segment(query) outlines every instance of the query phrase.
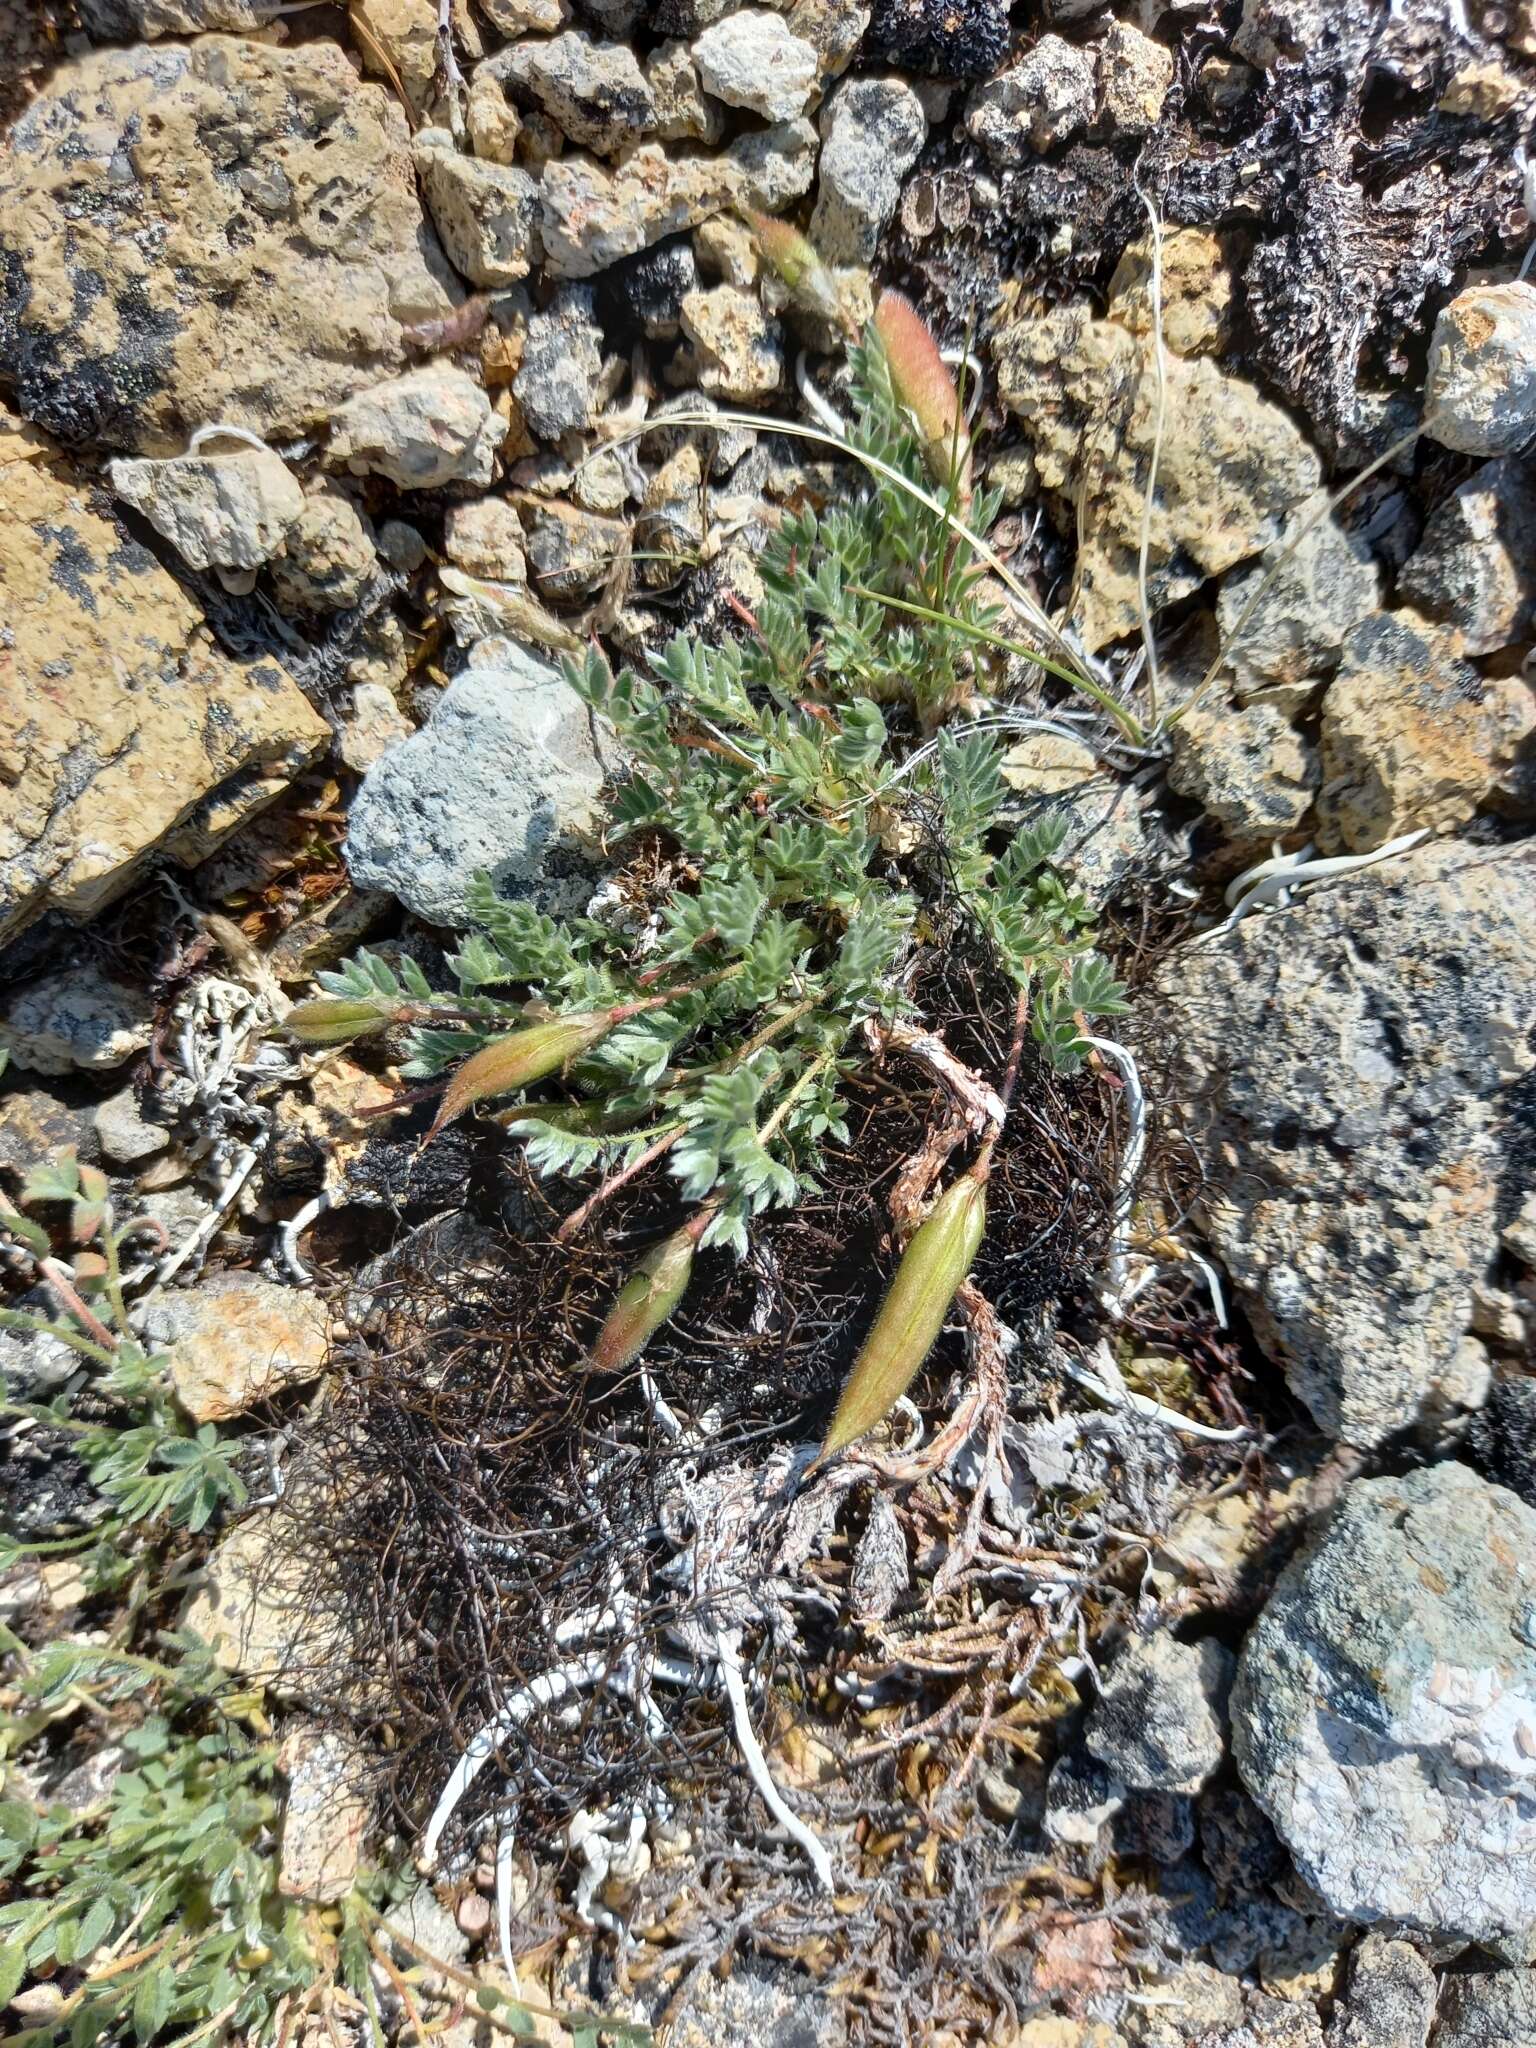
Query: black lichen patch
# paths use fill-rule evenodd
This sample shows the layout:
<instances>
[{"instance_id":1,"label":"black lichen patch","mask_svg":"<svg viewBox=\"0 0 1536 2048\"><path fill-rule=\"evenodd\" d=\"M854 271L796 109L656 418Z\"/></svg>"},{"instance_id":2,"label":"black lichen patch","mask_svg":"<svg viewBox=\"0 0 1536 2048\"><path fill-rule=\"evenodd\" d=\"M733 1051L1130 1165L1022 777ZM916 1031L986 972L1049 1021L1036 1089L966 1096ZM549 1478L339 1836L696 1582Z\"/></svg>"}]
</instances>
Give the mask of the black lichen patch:
<instances>
[{"instance_id":1,"label":"black lichen patch","mask_svg":"<svg viewBox=\"0 0 1536 2048\"><path fill-rule=\"evenodd\" d=\"M865 54L918 70L960 79L985 79L991 75L1007 52L1009 40L1008 6L1005 0L877 0L863 46Z\"/></svg>"},{"instance_id":2,"label":"black lichen patch","mask_svg":"<svg viewBox=\"0 0 1536 2048\"><path fill-rule=\"evenodd\" d=\"M14 381L17 406L27 418L68 446L101 441L111 446L136 446L146 425L146 407L170 382L172 348L180 325L174 312L153 308L141 283L135 280L114 297L120 337L115 348L97 354L83 345L79 333L102 291L101 279L87 269L72 272L73 325L60 331L31 319L33 287L22 253L9 248L0 252L0 372Z\"/></svg>"},{"instance_id":3,"label":"black lichen patch","mask_svg":"<svg viewBox=\"0 0 1536 2048\"><path fill-rule=\"evenodd\" d=\"M1496 1380L1486 1407L1475 1417L1470 1434L1471 1447L1482 1470L1490 1480L1511 1490L1531 1507L1536 1507L1536 1378L1522 1376Z\"/></svg>"},{"instance_id":4,"label":"black lichen patch","mask_svg":"<svg viewBox=\"0 0 1536 2048\"><path fill-rule=\"evenodd\" d=\"M75 530L71 526L37 522L33 529L39 539L49 544L54 551L49 573L51 582L66 592L91 618L99 615L96 597L88 579L99 574L98 564Z\"/></svg>"}]
</instances>

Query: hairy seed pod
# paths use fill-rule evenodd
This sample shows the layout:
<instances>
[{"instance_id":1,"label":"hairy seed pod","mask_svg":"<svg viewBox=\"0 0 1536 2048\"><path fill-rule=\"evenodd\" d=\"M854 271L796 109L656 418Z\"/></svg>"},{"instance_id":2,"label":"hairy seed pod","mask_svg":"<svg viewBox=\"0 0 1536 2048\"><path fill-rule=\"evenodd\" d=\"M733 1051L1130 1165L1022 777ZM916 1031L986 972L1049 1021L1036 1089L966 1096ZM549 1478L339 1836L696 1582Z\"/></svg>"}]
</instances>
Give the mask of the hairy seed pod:
<instances>
[{"instance_id":1,"label":"hairy seed pod","mask_svg":"<svg viewBox=\"0 0 1536 2048\"><path fill-rule=\"evenodd\" d=\"M461 1066L450 1080L438 1113L425 1142L430 1142L446 1124L480 1101L527 1087L560 1071L592 1047L613 1028L613 1013L607 1011L575 1013L528 1026L484 1047Z\"/></svg>"},{"instance_id":2,"label":"hairy seed pod","mask_svg":"<svg viewBox=\"0 0 1536 2048\"><path fill-rule=\"evenodd\" d=\"M697 1233L691 1226L686 1226L647 1253L621 1287L590 1354L591 1369L615 1374L633 1361L676 1309L687 1288L695 1256Z\"/></svg>"},{"instance_id":3,"label":"hairy seed pod","mask_svg":"<svg viewBox=\"0 0 1536 2048\"><path fill-rule=\"evenodd\" d=\"M969 506L971 455L969 437L961 417L959 394L932 334L909 300L896 290L884 290L876 306L873 324L886 353L896 394L917 421L929 469L942 486L955 482L962 510Z\"/></svg>"},{"instance_id":4,"label":"hairy seed pod","mask_svg":"<svg viewBox=\"0 0 1536 2048\"><path fill-rule=\"evenodd\" d=\"M869 1334L847 1380L820 1456L824 1459L847 1447L884 1418L911 1384L940 1333L956 1293L969 1272L985 1231L985 1184L970 1173L955 1181L938 1199L910 1241Z\"/></svg>"},{"instance_id":5,"label":"hairy seed pod","mask_svg":"<svg viewBox=\"0 0 1536 2048\"><path fill-rule=\"evenodd\" d=\"M404 1006L384 1000L336 998L321 998L295 1005L287 1015L284 1027L304 1044L320 1046L338 1045L383 1030L406 1013Z\"/></svg>"},{"instance_id":6,"label":"hairy seed pod","mask_svg":"<svg viewBox=\"0 0 1536 2048\"><path fill-rule=\"evenodd\" d=\"M847 316L840 304L836 282L810 240L787 222L750 208L743 210L764 260L782 281L796 302L825 319L847 327Z\"/></svg>"}]
</instances>

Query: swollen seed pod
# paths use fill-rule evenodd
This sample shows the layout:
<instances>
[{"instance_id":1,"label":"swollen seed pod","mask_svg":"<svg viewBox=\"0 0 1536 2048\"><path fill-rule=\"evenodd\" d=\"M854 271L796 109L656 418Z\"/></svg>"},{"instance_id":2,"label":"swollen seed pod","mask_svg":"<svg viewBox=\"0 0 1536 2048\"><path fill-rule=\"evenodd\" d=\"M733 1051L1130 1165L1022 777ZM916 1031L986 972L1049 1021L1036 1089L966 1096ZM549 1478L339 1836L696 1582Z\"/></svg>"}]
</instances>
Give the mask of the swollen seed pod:
<instances>
[{"instance_id":1,"label":"swollen seed pod","mask_svg":"<svg viewBox=\"0 0 1536 2048\"><path fill-rule=\"evenodd\" d=\"M336 998L322 998L294 1005L285 1019L286 1029L305 1044L320 1046L337 1045L383 1030L406 1013L402 1005L382 1000Z\"/></svg>"},{"instance_id":2,"label":"swollen seed pod","mask_svg":"<svg viewBox=\"0 0 1536 2048\"><path fill-rule=\"evenodd\" d=\"M823 1460L844 1449L883 1419L910 1385L938 1337L954 1297L971 1268L985 1231L985 1184L972 1173L959 1178L937 1200L908 1245L869 1334L849 1375L821 1452Z\"/></svg>"},{"instance_id":3,"label":"swollen seed pod","mask_svg":"<svg viewBox=\"0 0 1536 2048\"><path fill-rule=\"evenodd\" d=\"M874 327L885 350L896 394L918 423L929 468L941 486L954 480L962 509L969 506L971 457L969 437L960 415L959 397L953 378L928 327L906 296L892 289L882 292L874 313ZM958 456L958 476L953 475Z\"/></svg>"},{"instance_id":4,"label":"swollen seed pod","mask_svg":"<svg viewBox=\"0 0 1536 2048\"><path fill-rule=\"evenodd\" d=\"M606 1011L577 1013L528 1026L482 1048L459 1068L448 1084L438 1113L424 1143L430 1143L443 1127L479 1101L527 1087L559 1071L586 1052L613 1028L613 1014Z\"/></svg>"},{"instance_id":5,"label":"swollen seed pod","mask_svg":"<svg viewBox=\"0 0 1536 2048\"><path fill-rule=\"evenodd\" d=\"M847 316L839 301L837 284L813 244L789 223L748 207L744 212L764 260L779 277L797 303L826 320L847 326Z\"/></svg>"},{"instance_id":6,"label":"swollen seed pod","mask_svg":"<svg viewBox=\"0 0 1536 2048\"><path fill-rule=\"evenodd\" d=\"M592 1370L615 1374L633 1361L679 1304L688 1286L696 1249L697 1231L687 1225L646 1254L622 1286L589 1355Z\"/></svg>"}]
</instances>

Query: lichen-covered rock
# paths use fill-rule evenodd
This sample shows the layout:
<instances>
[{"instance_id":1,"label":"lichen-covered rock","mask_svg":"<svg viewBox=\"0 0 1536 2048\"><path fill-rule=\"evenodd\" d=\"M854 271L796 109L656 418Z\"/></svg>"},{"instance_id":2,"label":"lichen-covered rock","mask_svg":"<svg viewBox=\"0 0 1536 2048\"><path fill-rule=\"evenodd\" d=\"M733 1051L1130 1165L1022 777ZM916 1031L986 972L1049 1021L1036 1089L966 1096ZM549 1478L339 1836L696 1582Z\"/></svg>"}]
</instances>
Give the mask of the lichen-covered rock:
<instances>
[{"instance_id":1,"label":"lichen-covered rock","mask_svg":"<svg viewBox=\"0 0 1536 2048\"><path fill-rule=\"evenodd\" d=\"M1114 1658L1084 1732L1087 1748L1125 1785L1135 1790L1192 1793L1198 1791L1220 1766L1224 1758L1226 1701L1232 1680L1232 1655L1213 1639L1187 1645L1165 1630L1129 1641Z\"/></svg>"},{"instance_id":2,"label":"lichen-covered rock","mask_svg":"<svg viewBox=\"0 0 1536 2048\"><path fill-rule=\"evenodd\" d=\"M329 1313L317 1295L277 1284L251 1273L231 1272L210 1276L193 1289L159 1291L141 1312L138 1332L145 1343L166 1354L171 1378L182 1406L198 1423L224 1420L242 1413L269 1394L313 1381L322 1372L329 1347Z\"/></svg>"},{"instance_id":3,"label":"lichen-covered rock","mask_svg":"<svg viewBox=\"0 0 1536 2048\"><path fill-rule=\"evenodd\" d=\"M1186 710L1174 728L1168 779L1171 789L1198 802L1225 839L1241 845L1281 838L1295 829L1307 813L1322 779L1316 746L1292 726L1282 710L1265 700L1240 710L1215 700Z\"/></svg>"},{"instance_id":4,"label":"lichen-covered rock","mask_svg":"<svg viewBox=\"0 0 1536 2048\"><path fill-rule=\"evenodd\" d=\"M904 81L896 78L858 77L839 86L821 116L822 147L819 165L817 199L809 230L813 245L828 262L869 266L875 258L882 232L899 205L903 179L916 161L927 137L928 121L918 94Z\"/></svg>"},{"instance_id":5,"label":"lichen-covered rock","mask_svg":"<svg viewBox=\"0 0 1536 2048\"><path fill-rule=\"evenodd\" d=\"M711 396L750 402L777 390L783 378L784 354L778 323L766 314L756 296L725 283L710 289L691 292L683 299L680 315L682 329L699 351L698 383Z\"/></svg>"},{"instance_id":6,"label":"lichen-covered rock","mask_svg":"<svg viewBox=\"0 0 1536 2048\"><path fill-rule=\"evenodd\" d=\"M153 1007L142 992L105 974L98 966L61 968L15 990L0 1011L0 1043L14 1068L46 1075L65 1075L77 1070L105 1072L119 1067L148 1045Z\"/></svg>"},{"instance_id":7,"label":"lichen-covered rock","mask_svg":"<svg viewBox=\"0 0 1536 2048\"><path fill-rule=\"evenodd\" d=\"M280 457L269 452L245 449L235 452L164 459L118 458L108 466L113 493L143 515L192 569L254 570L267 563L282 547L287 533L302 511L305 496L297 479Z\"/></svg>"},{"instance_id":8,"label":"lichen-covered rock","mask_svg":"<svg viewBox=\"0 0 1536 2048\"><path fill-rule=\"evenodd\" d=\"M1076 304L1004 326L992 341L1000 395L1033 445L1042 485L1077 504L1085 468L1093 483L1082 499L1083 543L1078 560L1080 625L1088 646L1096 649L1138 627L1137 572L1145 491L1159 409L1153 352L1126 327ZM1154 609L1196 590L1203 581L1251 558L1288 531L1293 513L1320 485L1321 464L1287 414L1247 383L1205 358L1184 359L1168 351L1162 440L1148 550L1148 587Z\"/></svg>"},{"instance_id":9,"label":"lichen-covered rock","mask_svg":"<svg viewBox=\"0 0 1536 2048\"><path fill-rule=\"evenodd\" d=\"M1445 446L1470 454L1493 456L1511 453L1536 434L1536 286L1522 279L1504 283L1474 285L1461 292L1440 312L1432 336L1425 387L1425 432Z\"/></svg>"},{"instance_id":10,"label":"lichen-covered rock","mask_svg":"<svg viewBox=\"0 0 1536 2048\"><path fill-rule=\"evenodd\" d=\"M1511 1968L1499 1970L1475 1969L1447 1974L1441 1986L1432 2048L1526 2048L1526 2044L1536 2040L1536 1968Z\"/></svg>"},{"instance_id":11,"label":"lichen-covered rock","mask_svg":"<svg viewBox=\"0 0 1536 2048\"><path fill-rule=\"evenodd\" d=\"M13 381L20 410L62 438L151 454L179 454L193 428L223 419L275 438L311 429L352 393L403 364L402 326L444 316L459 294L420 212L403 112L384 89L362 85L337 45L317 40L293 48L210 35L194 42L96 50L64 63L12 129L0 177L0 370Z\"/></svg>"},{"instance_id":12,"label":"lichen-covered rock","mask_svg":"<svg viewBox=\"0 0 1536 2048\"><path fill-rule=\"evenodd\" d=\"M1373 1933L1360 1942L1351 1956L1347 1989L1336 2005L1327 2029L1327 2048L1425 2048L1435 2013L1438 1987L1434 1970L1410 1943Z\"/></svg>"},{"instance_id":13,"label":"lichen-covered rock","mask_svg":"<svg viewBox=\"0 0 1536 2048\"><path fill-rule=\"evenodd\" d=\"M307 1719L289 1723L275 1760L288 1785L283 1805L278 1866L278 1890L283 1896L325 1904L346 1897L357 1877L364 1839L373 1811L373 1764L370 1752L350 1731Z\"/></svg>"},{"instance_id":14,"label":"lichen-covered rock","mask_svg":"<svg viewBox=\"0 0 1536 2048\"><path fill-rule=\"evenodd\" d=\"M725 104L756 112L771 121L791 121L803 113L815 92L820 70L817 49L797 37L781 15L756 6L733 10L701 34L692 45L692 56L705 89Z\"/></svg>"},{"instance_id":15,"label":"lichen-covered rock","mask_svg":"<svg viewBox=\"0 0 1536 2048\"><path fill-rule=\"evenodd\" d=\"M1536 1512L1456 1462L1447 1462L1406 1475L1355 1481L1323 1530L1287 1568L1244 1646L1232 1705L1235 1749L1241 1775L1284 1839L1304 1876L1339 1915L1364 1922L1390 1921L1439 1941L1469 1940L1523 1957L1536 1935Z\"/></svg>"},{"instance_id":16,"label":"lichen-covered rock","mask_svg":"<svg viewBox=\"0 0 1536 2048\"><path fill-rule=\"evenodd\" d=\"M451 111L445 101L438 61L436 0L351 0L357 27L355 48L364 72L395 89L397 80L414 122L451 118Z\"/></svg>"},{"instance_id":17,"label":"lichen-covered rock","mask_svg":"<svg viewBox=\"0 0 1536 2048\"><path fill-rule=\"evenodd\" d=\"M1173 52L1129 23L1112 21L1098 45L1098 123L1110 135L1142 136L1157 125L1174 75Z\"/></svg>"},{"instance_id":18,"label":"lichen-covered rock","mask_svg":"<svg viewBox=\"0 0 1536 2048\"><path fill-rule=\"evenodd\" d=\"M510 45L482 67L502 79L513 97L523 104L541 107L570 141L601 155L615 156L656 130L659 114L655 93L634 52L624 43L597 42L582 30L572 29L547 38L527 37Z\"/></svg>"},{"instance_id":19,"label":"lichen-covered rock","mask_svg":"<svg viewBox=\"0 0 1536 2048\"><path fill-rule=\"evenodd\" d=\"M817 141L814 125L802 119L742 134L721 155L671 154L657 143L640 144L613 169L582 155L558 158L545 166L542 182L542 231L547 273L554 277L586 278L742 200L771 213L779 211L810 188L815 169Z\"/></svg>"},{"instance_id":20,"label":"lichen-covered rock","mask_svg":"<svg viewBox=\"0 0 1536 2048\"><path fill-rule=\"evenodd\" d=\"M1508 457L1484 464L1432 512L1419 543L1399 574L1398 590L1425 613L1456 626L1464 652L1475 655L1494 652L1528 637L1536 623L1536 561L1529 540L1536 527L1536 465Z\"/></svg>"},{"instance_id":21,"label":"lichen-covered rock","mask_svg":"<svg viewBox=\"0 0 1536 2048\"><path fill-rule=\"evenodd\" d=\"M1233 290L1231 262L1221 237L1199 227L1165 229L1160 243L1161 327L1165 347L1182 356L1220 355L1228 338ZM1143 237L1127 246L1109 284L1109 306L1114 319L1142 336L1153 331L1151 239Z\"/></svg>"},{"instance_id":22,"label":"lichen-covered rock","mask_svg":"<svg viewBox=\"0 0 1536 2048\"><path fill-rule=\"evenodd\" d=\"M432 489L457 480L483 486L492 480L495 453L506 436L506 423L495 413L480 383L460 370L432 364L364 391L338 410L333 420L329 457L358 475L381 474L404 489Z\"/></svg>"},{"instance_id":23,"label":"lichen-covered rock","mask_svg":"<svg viewBox=\"0 0 1536 2048\"><path fill-rule=\"evenodd\" d=\"M466 919L469 882L483 869L514 892L528 893L544 877L550 855L592 823L605 770L594 748L586 711L556 671L526 654L508 649L503 667L470 669L451 682L424 729L384 756L363 780L350 816L346 856L353 880L361 888L388 891L427 921L454 927Z\"/></svg>"},{"instance_id":24,"label":"lichen-covered rock","mask_svg":"<svg viewBox=\"0 0 1536 2048\"><path fill-rule=\"evenodd\" d=\"M1536 867L1520 854L1430 845L1322 889L1290 908L1249 917L1217 942L1180 951L1165 973L1169 1013L1183 1050L1192 1135L1208 1175L1202 1219L1267 1352L1283 1363L1292 1387L1328 1434L1368 1448L1409 1427L1455 1388L1474 1289L1497 1242L1502 1092L1534 1063L1526 1038L1536 1017L1536 991L1529 965L1536 939Z\"/></svg>"},{"instance_id":25,"label":"lichen-covered rock","mask_svg":"<svg viewBox=\"0 0 1536 2048\"><path fill-rule=\"evenodd\" d=\"M1092 60L1086 53L1053 33L1047 33L1016 63L972 92L965 106L965 128L995 162L1004 166L1018 160L1025 146L1040 153L1070 140L1087 126L1095 110L1095 78Z\"/></svg>"},{"instance_id":26,"label":"lichen-covered rock","mask_svg":"<svg viewBox=\"0 0 1536 2048\"><path fill-rule=\"evenodd\" d=\"M477 285L495 287L526 278L538 254L540 207L538 182L516 166L461 154L441 130L426 130L416 138L412 153L431 215L448 255L461 273Z\"/></svg>"},{"instance_id":27,"label":"lichen-covered rock","mask_svg":"<svg viewBox=\"0 0 1536 2048\"><path fill-rule=\"evenodd\" d=\"M1217 598L1217 618L1227 650L1227 663L1240 696L1264 689L1288 706L1304 701L1337 666L1344 642L1353 627L1375 614L1380 599L1380 576L1369 550L1313 497L1298 507L1288 525L1291 537L1273 541L1258 561L1226 575Z\"/></svg>"},{"instance_id":28,"label":"lichen-covered rock","mask_svg":"<svg viewBox=\"0 0 1536 2048\"><path fill-rule=\"evenodd\" d=\"M1419 826L1444 831L1470 819L1495 782L1499 767L1536 721L1536 701L1527 687L1516 683L1526 701L1525 731L1511 721L1511 696L1458 659L1452 638L1411 612L1365 618L1345 639L1339 670L1324 699L1321 729L1323 786L1319 799L1320 843L1332 850L1366 851Z\"/></svg>"},{"instance_id":29,"label":"lichen-covered rock","mask_svg":"<svg viewBox=\"0 0 1536 2048\"><path fill-rule=\"evenodd\" d=\"M721 104L705 91L688 43L676 39L660 45L644 59L644 76L655 102L654 132L662 141L700 141L717 145L725 131L725 114Z\"/></svg>"},{"instance_id":30,"label":"lichen-covered rock","mask_svg":"<svg viewBox=\"0 0 1536 2048\"><path fill-rule=\"evenodd\" d=\"M627 528L620 519L598 515L577 506L558 501L541 506L532 517L526 553L535 582L544 594L557 603L570 603L593 595L603 586L629 537Z\"/></svg>"},{"instance_id":31,"label":"lichen-covered rock","mask_svg":"<svg viewBox=\"0 0 1536 2048\"><path fill-rule=\"evenodd\" d=\"M213 648L193 601L145 548L123 536L54 466L48 446L0 418L0 577L9 642L0 662L0 942L50 907L83 921L129 885L143 860L156 850L192 862L266 803L329 744L329 729L278 664L267 658L240 663Z\"/></svg>"},{"instance_id":32,"label":"lichen-covered rock","mask_svg":"<svg viewBox=\"0 0 1536 2048\"><path fill-rule=\"evenodd\" d=\"M596 319L593 287L569 284L556 293L547 307L530 318L521 365L512 387L530 431L545 440L556 440L565 432L587 428L591 421L597 379L602 366L603 332Z\"/></svg>"},{"instance_id":33,"label":"lichen-covered rock","mask_svg":"<svg viewBox=\"0 0 1536 2048\"><path fill-rule=\"evenodd\" d=\"M283 550L269 566L273 593L281 609L300 615L318 615L347 610L359 603L374 578L379 562L365 521L344 491L323 478L310 486L298 516L286 534Z\"/></svg>"}]
</instances>

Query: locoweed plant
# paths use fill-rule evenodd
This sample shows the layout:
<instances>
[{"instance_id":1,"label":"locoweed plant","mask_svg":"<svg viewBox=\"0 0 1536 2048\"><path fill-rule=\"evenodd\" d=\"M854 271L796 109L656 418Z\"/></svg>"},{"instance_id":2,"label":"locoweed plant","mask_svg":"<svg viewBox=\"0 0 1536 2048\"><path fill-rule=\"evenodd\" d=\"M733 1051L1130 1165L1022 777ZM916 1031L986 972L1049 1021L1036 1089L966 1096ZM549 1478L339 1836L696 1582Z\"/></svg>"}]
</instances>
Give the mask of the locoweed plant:
<instances>
[{"instance_id":1,"label":"locoweed plant","mask_svg":"<svg viewBox=\"0 0 1536 2048\"><path fill-rule=\"evenodd\" d=\"M368 954L321 980L329 995L294 1009L288 1024L303 1041L327 1045L396 1023L410 1026L415 1076L449 1075L433 1132L477 1103L519 1096L509 1123L537 1173L592 1183L563 1233L583 1228L610 1192L664 1159L688 1214L627 1281L592 1351L598 1368L627 1365L683 1298L697 1249L719 1244L745 1253L754 1218L814 1190L824 1144L848 1141L842 1091L892 1040L925 1028L914 994L938 952L960 939L983 946L1019 995L1018 1017L1055 1068L1071 1071L1083 1060L1089 1021L1124 1008L1112 972L1093 948L1092 912L1059 863L1066 826L1049 816L1005 838L1001 747L991 731L968 729L989 705L998 632L984 565L955 524L984 535L999 506L973 483L962 406L930 336L908 304L888 293L850 363L856 410L849 443L869 471L866 487L828 508L787 514L761 557L762 600L737 604L741 633L717 643L680 635L641 673L614 673L597 651L565 666L571 688L619 734L630 769L611 797L605 844L646 846L662 885L644 892L626 929L590 916L555 919L479 880L471 899L475 928L451 959L457 992L440 996L408 962L401 978ZM972 1194L947 1192L909 1250L908 1313L881 1315L829 1452L875 1422L921 1365L982 1238L987 1143L964 1175Z\"/></svg>"}]
</instances>

